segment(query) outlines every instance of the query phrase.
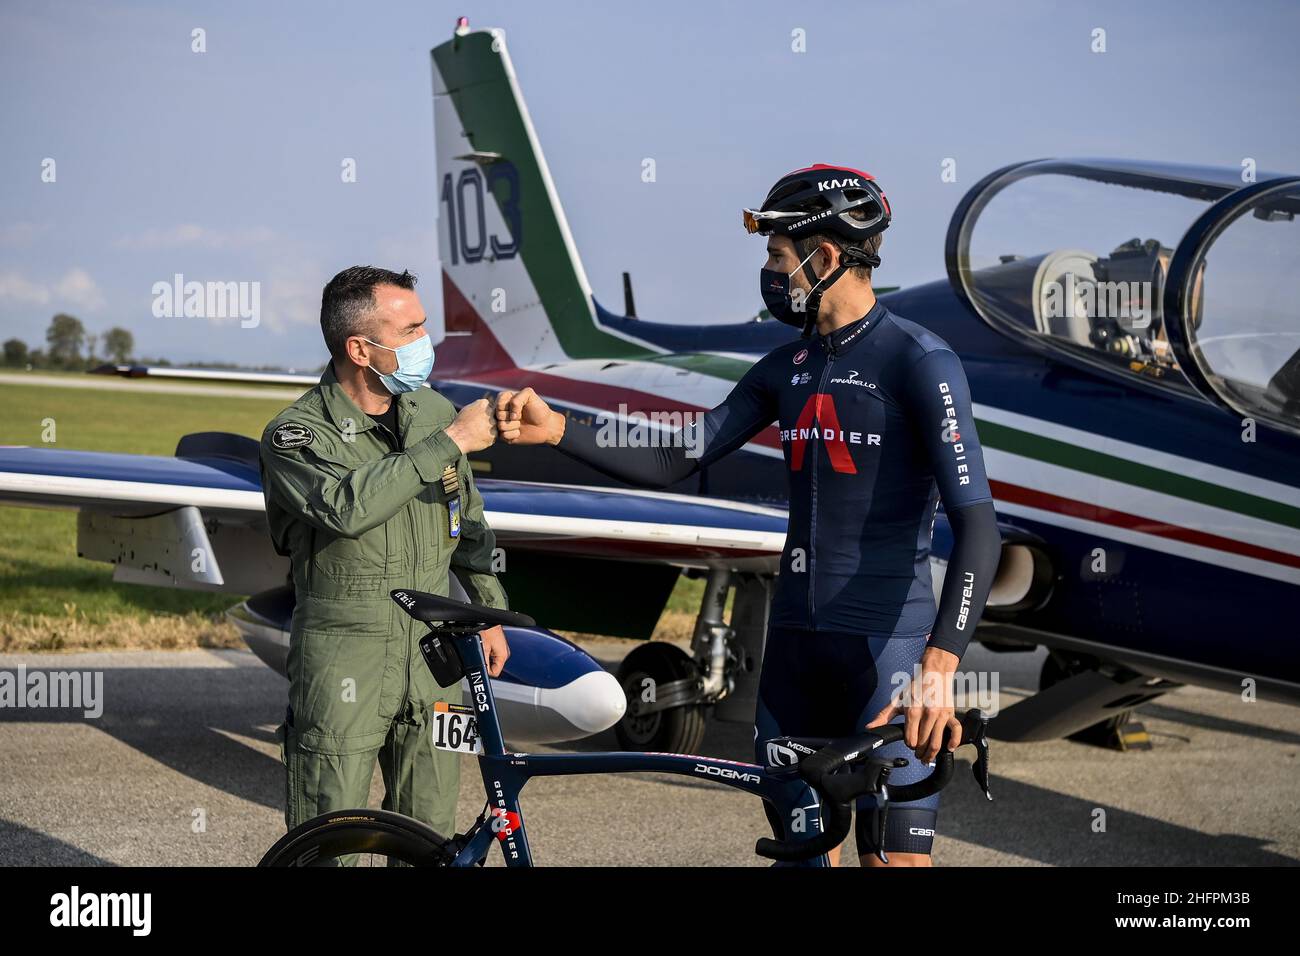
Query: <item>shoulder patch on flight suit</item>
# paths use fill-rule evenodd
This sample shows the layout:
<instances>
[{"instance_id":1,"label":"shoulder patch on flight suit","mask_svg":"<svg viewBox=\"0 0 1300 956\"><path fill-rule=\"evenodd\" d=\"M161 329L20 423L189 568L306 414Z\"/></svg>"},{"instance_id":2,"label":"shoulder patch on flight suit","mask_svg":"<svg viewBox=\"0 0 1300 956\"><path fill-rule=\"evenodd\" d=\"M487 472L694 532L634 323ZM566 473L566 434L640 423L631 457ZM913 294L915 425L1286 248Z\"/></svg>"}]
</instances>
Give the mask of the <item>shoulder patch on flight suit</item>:
<instances>
[{"instance_id":1,"label":"shoulder patch on flight suit","mask_svg":"<svg viewBox=\"0 0 1300 956\"><path fill-rule=\"evenodd\" d=\"M315 435L307 425L296 422L284 422L276 427L271 440L273 445L276 449L285 450L309 445L314 441Z\"/></svg>"}]
</instances>

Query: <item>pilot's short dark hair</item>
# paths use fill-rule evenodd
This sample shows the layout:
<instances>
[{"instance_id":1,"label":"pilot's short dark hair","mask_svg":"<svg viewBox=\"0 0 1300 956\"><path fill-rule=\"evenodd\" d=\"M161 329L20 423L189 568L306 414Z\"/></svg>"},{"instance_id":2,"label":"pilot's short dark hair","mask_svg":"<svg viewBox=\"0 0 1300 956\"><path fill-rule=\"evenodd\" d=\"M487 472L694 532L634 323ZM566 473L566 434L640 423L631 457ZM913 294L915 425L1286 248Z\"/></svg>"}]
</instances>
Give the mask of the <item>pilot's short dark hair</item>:
<instances>
[{"instance_id":1,"label":"pilot's short dark hair","mask_svg":"<svg viewBox=\"0 0 1300 956\"><path fill-rule=\"evenodd\" d=\"M410 290L416 286L417 276L405 270L400 274L383 268L359 265L342 270L327 283L323 291L320 320L324 339L332 357L340 359L346 356L345 342L351 335L374 336L374 324L370 314L375 305L374 289L381 285L391 285Z\"/></svg>"}]
</instances>

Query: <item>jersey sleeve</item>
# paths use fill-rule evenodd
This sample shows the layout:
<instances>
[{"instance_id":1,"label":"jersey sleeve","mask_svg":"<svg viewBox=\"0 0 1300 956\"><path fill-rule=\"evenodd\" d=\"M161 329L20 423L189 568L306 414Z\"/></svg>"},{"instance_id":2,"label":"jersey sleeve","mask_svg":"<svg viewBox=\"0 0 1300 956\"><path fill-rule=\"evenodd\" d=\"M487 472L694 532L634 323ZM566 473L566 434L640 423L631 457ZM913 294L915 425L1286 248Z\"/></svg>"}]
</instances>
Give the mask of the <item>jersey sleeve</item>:
<instances>
[{"instance_id":1,"label":"jersey sleeve","mask_svg":"<svg viewBox=\"0 0 1300 956\"><path fill-rule=\"evenodd\" d=\"M904 400L931 465L944 509L953 533L953 543L929 644L961 657L982 614L1000 558L1000 536L975 423L967 380L957 355L946 348L927 352L912 368L904 390Z\"/></svg>"},{"instance_id":2,"label":"jersey sleeve","mask_svg":"<svg viewBox=\"0 0 1300 956\"><path fill-rule=\"evenodd\" d=\"M767 356L749 369L721 404L672 432L642 426L649 445L635 439L626 430L637 425L635 420L621 422L613 414L601 414L595 427L569 421L558 447L560 451L616 479L647 487L666 487L682 480L743 445L776 419L777 413L775 393L768 383L770 363Z\"/></svg>"}]
</instances>

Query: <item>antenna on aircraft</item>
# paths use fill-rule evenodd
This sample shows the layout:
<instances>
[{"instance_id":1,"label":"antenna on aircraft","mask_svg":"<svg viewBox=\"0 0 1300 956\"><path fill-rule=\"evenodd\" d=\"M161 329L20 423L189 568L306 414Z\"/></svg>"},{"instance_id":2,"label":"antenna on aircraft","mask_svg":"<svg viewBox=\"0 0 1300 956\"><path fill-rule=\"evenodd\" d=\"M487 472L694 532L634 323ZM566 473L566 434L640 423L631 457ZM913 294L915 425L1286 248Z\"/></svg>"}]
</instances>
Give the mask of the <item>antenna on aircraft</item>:
<instances>
[{"instance_id":1,"label":"antenna on aircraft","mask_svg":"<svg viewBox=\"0 0 1300 956\"><path fill-rule=\"evenodd\" d=\"M633 297L631 278L629 272L625 271L622 273L623 279L625 306L625 316L629 318L636 318L635 307Z\"/></svg>"},{"instance_id":2,"label":"antenna on aircraft","mask_svg":"<svg viewBox=\"0 0 1300 956\"><path fill-rule=\"evenodd\" d=\"M466 36L470 31L468 16L460 16L457 20L457 24L454 32L456 36Z\"/></svg>"}]
</instances>

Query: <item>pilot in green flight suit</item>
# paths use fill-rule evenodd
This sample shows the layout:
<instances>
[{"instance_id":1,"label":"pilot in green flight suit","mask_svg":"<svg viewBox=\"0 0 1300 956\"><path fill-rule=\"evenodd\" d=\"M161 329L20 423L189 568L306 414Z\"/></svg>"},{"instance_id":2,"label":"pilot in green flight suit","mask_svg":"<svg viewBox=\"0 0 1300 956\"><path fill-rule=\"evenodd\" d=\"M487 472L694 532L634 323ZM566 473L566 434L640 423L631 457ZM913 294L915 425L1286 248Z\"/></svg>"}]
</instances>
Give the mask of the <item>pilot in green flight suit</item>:
<instances>
[{"instance_id":1,"label":"pilot in green flight suit","mask_svg":"<svg viewBox=\"0 0 1300 956\"><path fill-rule=\"evenodd\" d=\"M458 782L458 755L433 749L426 716L434 701L460 702L460 688L440 689L420 656L418 642L428 629L404 613L388 596L392 589L407 588L447 595L452 569L474 602L505 609L506 596L492 569L495 545L465 454L491 445L496 433L490 407L481 399L458 414L448 400L423 385L432 363L432 348L411 274L358 266L340 273L325 287L321 324L333 358L318 384L282 412L265 428L260 447L268 524L277 551L290 557L296 600L288 657L289 707L281 730L287 778L285 819L289 829L328 810L366 808L375 760L379 761L386 789L383 807L419 819L446 836L454 832ZM482 634L492 674L498 674L509 652L498 627Z\"/></svg>"}]
</instances>

